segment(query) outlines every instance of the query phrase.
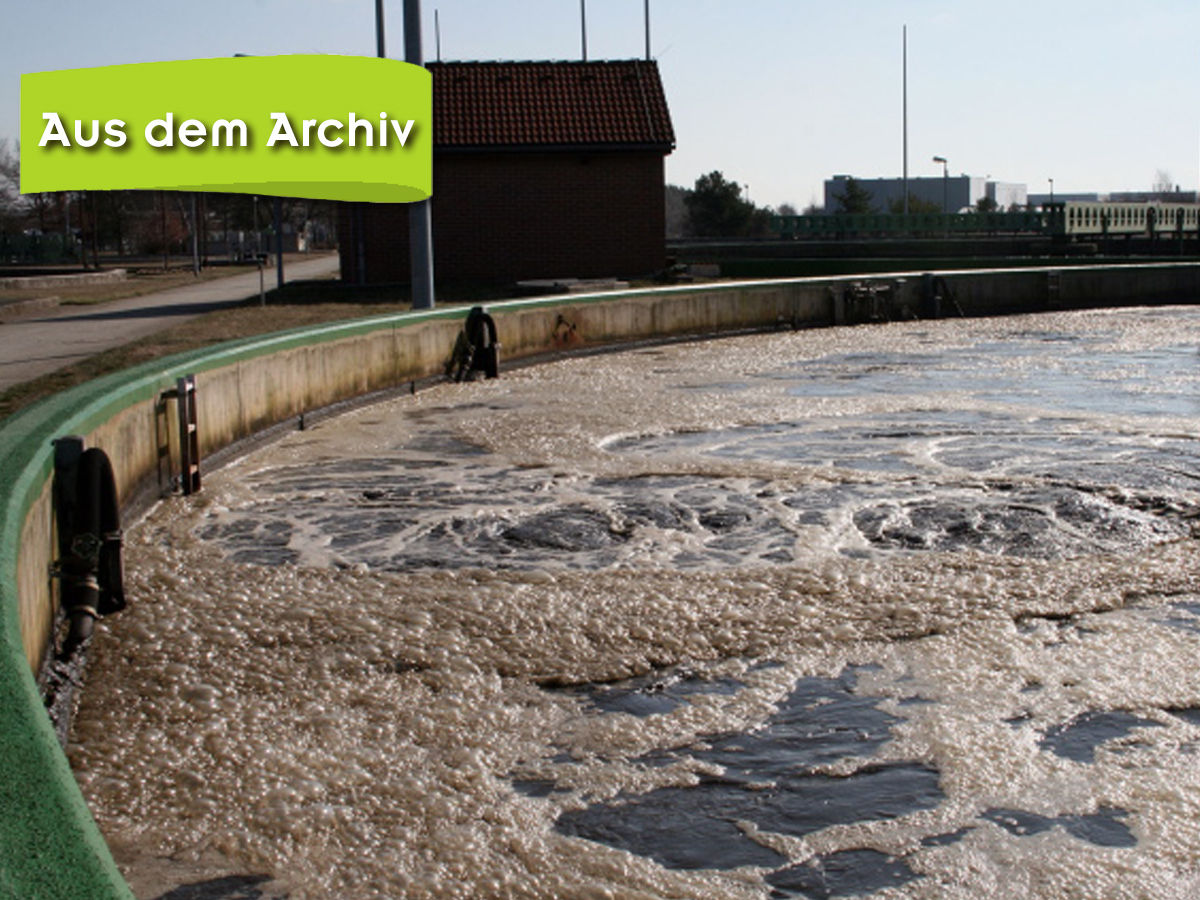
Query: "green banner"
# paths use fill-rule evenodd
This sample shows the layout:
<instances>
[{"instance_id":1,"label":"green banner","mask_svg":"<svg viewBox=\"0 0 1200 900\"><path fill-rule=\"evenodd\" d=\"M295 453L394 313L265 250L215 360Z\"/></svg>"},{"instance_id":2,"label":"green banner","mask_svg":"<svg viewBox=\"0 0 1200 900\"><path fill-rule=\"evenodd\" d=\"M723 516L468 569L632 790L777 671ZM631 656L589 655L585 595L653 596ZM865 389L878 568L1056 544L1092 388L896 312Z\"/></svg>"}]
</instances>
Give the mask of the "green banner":
<instances>
[{"instance_id":1,"label":"green banner","mask_svg":"<svg viewBox=\"0 0 1200 900\"><path fill-rule=\"evenodd\" d=\"M200 190L370 202L408 202L428 199L432 190L432 84L426 69L389 59L320 55L293 55L176 61L24 74L21 80L21 189L23 193L71 190L147 189Z\"/></svg>"}]
</instances>

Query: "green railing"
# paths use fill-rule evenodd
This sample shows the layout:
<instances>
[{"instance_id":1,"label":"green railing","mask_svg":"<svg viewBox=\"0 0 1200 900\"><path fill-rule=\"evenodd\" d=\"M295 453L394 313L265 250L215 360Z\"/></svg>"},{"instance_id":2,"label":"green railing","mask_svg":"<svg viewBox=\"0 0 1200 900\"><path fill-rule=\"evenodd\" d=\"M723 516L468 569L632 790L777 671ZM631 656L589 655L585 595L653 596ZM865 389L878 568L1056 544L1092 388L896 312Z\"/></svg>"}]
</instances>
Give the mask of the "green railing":
<instances>
[{"instance_id":1,"label":"green railing","mask_svg":"<svg viewBox=\"0 0 1200 900\"><path fill-rule=\"evenodd\" d=\"M1050 234L1051 216L1040 211L1022 212L979 212L956 214L925 213L909 214L886 214L882 213L774 216L772 228L780 237L792 239L810 239L883 236L888 237L1006 234Z\"/></svg>"},{"instance_id":2,"label":"green railing","mask_svg":"<svg viewBox=\"0 0 1200 900\"><path fill-rule=\"evenodd\" d=\"M1030 234L1063 237L1138 235L1195 234L1200 228L1200 207L1196 204L1169 204L1156 201L1129 203L1117 202L1069 201L1045 204L1041 210L1009 212L973 212L953 214L887 214L883 213L774 216L772 224L773 232L783 239L831 239L885 237L962 236Z\"/></svg>"}]
</instances>

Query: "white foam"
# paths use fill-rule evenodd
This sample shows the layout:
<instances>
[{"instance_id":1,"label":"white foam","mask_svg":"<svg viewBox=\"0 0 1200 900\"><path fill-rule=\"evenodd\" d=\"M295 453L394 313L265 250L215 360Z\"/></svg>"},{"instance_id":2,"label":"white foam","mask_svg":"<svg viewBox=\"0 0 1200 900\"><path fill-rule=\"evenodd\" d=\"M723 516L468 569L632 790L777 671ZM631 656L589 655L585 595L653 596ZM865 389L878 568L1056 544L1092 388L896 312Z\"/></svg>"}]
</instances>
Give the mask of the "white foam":
<instances>
[{"instance_id":1,"label":"white foam","mask_svg":"<svg viewBox=\"0 0 1200 900\"><path fill-rule=\"evenodd\" d=\"M635 856L555 833L556 816L587 801L693 781L704 766L692 759L656 769L635 764L638 755L760 726L801 675L835 676L848 662L877 664L861 684L902 721L878 756L936 765L946 799L935 809L888 821L832 827L802 840L758 838L796 857L865 845L900 855L928 878L894 890L892 897L1108 897L1193 897L1200 851L1200 729L1163 710L1200 706L1200 634L1160 622L1167 605L1200 593L1198 549L1192 540L1152 539L1118 553L1087 549L1065 559L1018 558L973 551L845 555L869 546L834 508L826 525L809 524L779 499L834 486L898 497L915 475L843 466L844 460L718 457L702 435L745 427L795 422L831 433L849 421L886 424L911 411L1056 415L1054 397L1011 402L937 384L892 391L820 395L817 375L779 376L800 362L831 360L833 387L856 374L853 356L907 348L935 356L1057 330L1087 344L1082 351L1006 356L1004 367L1028 379L1112 348L1131 353L1200 339L1200 325L1191 313L1108 312L846 329L736 339L546 365L480 384L447 386L323 423L207 476L204 496L169 501L131 531L126 559L130 610L102 623L70 758L100 826L115 845L140 845L159 855L203 861L219 850L237 869L275 874L296 898L601 897L763 897L761 872L675 872ZM317 490L302 479L317 461L378 463L380 491L413 474L442 479L456 495L474 483L491 486L469 519L512 524L546 501L607 511L592 489L598 479L639 479L663 503L679 499L678 487L653 487L651 476L696 476L730 496L758 495L793 535L794 563L711 564L684 572L670 564L679 552L705 550L697 532L649 527L607 565L588 570L549 554L523 569L489 567L476 560L455 571L384 572L372 560L405 551L404 539L368 534L371 553L332 544L314 515L363 494L354 476ZM704 695L659 716L600 715L570 693L543 690L538 684L610 681L682 664L742 681L736 693ZM1122 808L1139 845L1100 848L1057 830L1022 838L977 817L987 809L1012 807L1054 816ZM1088 709L1123 709L1161 723L1099 750L1091 766L1061 758L1037 743L1044 730ZM201 533L214 524L276 520L298 524L287 540L300 565L233 564ZM1136 427L1105 409L1078 408L1056 438L1067 453L1080 435L1128 433L1134 446L1196 431L1194 416L1144 414ZM967 472L939 461L942 444L915 433L895 445L935 490L957 491L964 476L1036 480L1034 472ZM434 434L472 443L487 453L430 460L405 448ZM618 437L690 434L700 442L626 453ZM509 782L516 775L551 779L562 789L543 798L521 795ZM923 837L972 828L956 843L926 847ZM367 502L357 513L369 525L389 510ZM1189 488L1177 488L1175 501L1196 502ZM1197 372L1174 373L1190 390Z\"/></svg>"}]
</instances>

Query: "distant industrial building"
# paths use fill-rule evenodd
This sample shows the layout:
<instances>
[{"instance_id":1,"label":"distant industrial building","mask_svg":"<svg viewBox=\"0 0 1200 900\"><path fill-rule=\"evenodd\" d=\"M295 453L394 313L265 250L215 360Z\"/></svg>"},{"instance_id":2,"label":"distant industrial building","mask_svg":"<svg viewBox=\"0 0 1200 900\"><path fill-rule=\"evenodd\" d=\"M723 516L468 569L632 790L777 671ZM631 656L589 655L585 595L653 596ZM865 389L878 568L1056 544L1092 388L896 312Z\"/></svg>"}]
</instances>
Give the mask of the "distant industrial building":
<instances>
[{"instance_id":1,"label":"distant industrial building","mask_svg":"<svg viewBox=\"0 0 1200 900\"><path fill-rule=\"evenodd\" d=\"M980 200L987 199L995 203L997 209L1023 208L1028 204L1027 185L992 181L981 177L962 176L909 178L907 182L909 197L952 213L975 208ZM869 193L875 211L885 213L903 205L904 183L903 179L867 179L853 178L859 187ZM851 176L838 175L825 182L825 212L832 213L839 209L839 196L844 196Z\"/></svg>"}]
</instances>

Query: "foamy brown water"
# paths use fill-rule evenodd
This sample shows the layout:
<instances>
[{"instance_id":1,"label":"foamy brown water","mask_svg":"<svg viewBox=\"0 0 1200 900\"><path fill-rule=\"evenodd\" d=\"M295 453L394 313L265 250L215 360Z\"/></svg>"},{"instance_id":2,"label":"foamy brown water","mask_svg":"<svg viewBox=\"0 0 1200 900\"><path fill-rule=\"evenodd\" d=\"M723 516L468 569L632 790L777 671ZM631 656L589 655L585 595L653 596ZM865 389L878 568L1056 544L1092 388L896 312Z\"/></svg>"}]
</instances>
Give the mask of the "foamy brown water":
<instances>
[{"instance_id":1,"label":"foamy brown water","mask_svg":"<svg viewBox=\"0 0 1200 900\"><path fill-rule=\"evenodd\" d=\"M1189 309L1066 314L791 333L644 350L506 373L500 381L439 387L322 423L207 476L203 495L166 502L126 536L129 611L103 624L75 728L71 759L99 824L118 853L270 875L294 898L713 897L817 896L866 887L881 897L1192 897L1200 888L1200 589L1191 523L1197 504L1200 316Z\"/></svg>"}]
</instances>

